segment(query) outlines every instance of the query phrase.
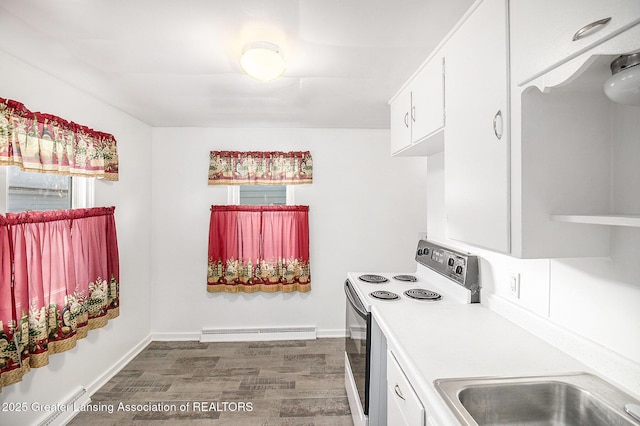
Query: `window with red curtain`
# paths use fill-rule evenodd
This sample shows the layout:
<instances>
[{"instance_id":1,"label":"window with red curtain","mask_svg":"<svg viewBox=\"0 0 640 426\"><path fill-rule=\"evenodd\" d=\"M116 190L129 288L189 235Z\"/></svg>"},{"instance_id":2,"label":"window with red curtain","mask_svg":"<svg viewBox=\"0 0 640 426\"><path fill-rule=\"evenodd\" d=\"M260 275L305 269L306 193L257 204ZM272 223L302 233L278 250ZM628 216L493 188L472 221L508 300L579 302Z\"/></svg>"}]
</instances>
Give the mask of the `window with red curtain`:
<instances>
[{"instance_id":1,"label":"window with red curtain","mask_svg":"<svg viewBox=\"0 0 640 426\"><path fill-rule=\"evenodd\" d=\"M276 292L311 291L310 283L308 206L212 206L211 210L208 255L208 265L207 292Z\"/></svg>"},{"instance_id":2,"label":"window with red curtain","mask_svg":"<svg viewBox=\"0 0 640 426\"><path fill-rule=\"evenodd\" d=\"M109 319L117 317L119 313L119 260L113 207L10 214L0 220L0 351L0 388L19 381L31 369L48 365L48 356L74 348L78 340L86 336L89 330L104 326Z\"/></svg>"}]
</instances>

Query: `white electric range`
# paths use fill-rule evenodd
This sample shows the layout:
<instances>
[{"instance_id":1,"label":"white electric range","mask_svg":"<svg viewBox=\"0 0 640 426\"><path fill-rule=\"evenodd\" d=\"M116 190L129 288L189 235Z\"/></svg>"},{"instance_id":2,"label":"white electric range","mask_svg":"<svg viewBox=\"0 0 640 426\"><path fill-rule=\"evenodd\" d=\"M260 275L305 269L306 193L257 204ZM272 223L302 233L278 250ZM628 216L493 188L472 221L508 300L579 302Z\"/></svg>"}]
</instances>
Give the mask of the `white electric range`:
<instances>
[{"instance_id":1,"label":"white electric range","mask_svg":"<svg viewBox=\"0 0 640 426\"><path fill-rule=\"evenodd\" d=\"M386 341L384 336L371 315L371 307L378 304L400 303L409 304L422 304L426 310L433 304L452 303L463 304L480 302L480 294L478 260L476 256L461 252L424 240L419 240L415 258L417 265L416 271L409 273L349 272L345 282L346 306L345 371L345 385L355 426L386 425Z\"/></svg>"}]
</instances>

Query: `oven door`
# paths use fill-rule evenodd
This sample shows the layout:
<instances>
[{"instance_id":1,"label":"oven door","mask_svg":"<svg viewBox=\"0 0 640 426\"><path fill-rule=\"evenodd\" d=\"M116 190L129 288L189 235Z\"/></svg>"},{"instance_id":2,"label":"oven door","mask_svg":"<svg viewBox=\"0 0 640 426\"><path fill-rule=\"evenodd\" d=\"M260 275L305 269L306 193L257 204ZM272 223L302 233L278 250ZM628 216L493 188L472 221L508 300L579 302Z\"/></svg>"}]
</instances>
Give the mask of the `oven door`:
<instances>
[{"instance_id":1,"label":"oven door","mask_svg":"<svg viewBox=\"0 0 640 426\"><path fill-rule=\"evenodd\" d=\"M371 334L371 314L366 309L357 294L350 281L346 280L344 286L347 301L346 304L346 329L345 348L347 365L346 370L351 372L352 379L351 383L355 383L356 393L363 411L362 415L366 418L369 412L369 392L370 370ZM349 382L349 377L345 379ZM355 407L351 407L352 411Z\"/></svg>"}]
</instances>

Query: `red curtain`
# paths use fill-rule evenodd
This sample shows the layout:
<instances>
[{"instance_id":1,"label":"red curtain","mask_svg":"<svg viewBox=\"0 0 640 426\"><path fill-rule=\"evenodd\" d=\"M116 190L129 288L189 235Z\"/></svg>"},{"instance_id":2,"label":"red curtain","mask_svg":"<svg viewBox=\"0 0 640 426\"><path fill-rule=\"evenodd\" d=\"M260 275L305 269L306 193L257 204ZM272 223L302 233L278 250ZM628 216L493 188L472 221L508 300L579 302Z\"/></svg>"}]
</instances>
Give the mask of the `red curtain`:
<instances>
[{"instance_id":1,"label":"red curtain","mask_svg":"<svg viewBox=\"0 0 640 426\"><path fill-rule=\"evenodd\" d=\"M77 340L87 336L88 330L104 326L110 318L118 317L119 310L119 263L113 207L46 212L34 212L10 214L0 222L1 265L0 306L0 321L2 332L0 336L0 386L18 382L29 369L47 365L49 355L65 351L75 347ZM15 272L11 279L11 266Z\"/></svg>"},{"instance_id":2,"label":"red curtain","mask_svg":"<svg viewBox=\"0 0 640 426\"><path fill-rule=\"evenodd\" d=\"M48 364L48 355L70 349L75 346L76 330L69 321L67 295L74 289L76 282L73 266L73 253L71 249L71 221L61 212L35 212L7 215L11 223L14 269L14 301L16 314L22 321L26 315L28 319L28 334L22 330L20 343L28 347L29 365L33 367L39 367Z\"/></svg>"},{"instance_id":3,"label":"red curtain","mask_svg":"<svg viewBox=\"0 0 640 426\"><path fill-rule=\"evenodd\" d=\"M23 375L29 371L29 364L23 362L26 356L20 349L23 345L21 339L23 329L28 337L28 317L16 315L14 296L14 290L12 286L12 258L11 233L8 221L0 215L0 390L5 386L20 381Z\"/></svg>"},{"instance_id":4,"label":"red curtain","mask_svg":"<svg viewBox=\"0 0 640 426\"><path fill-rule=\"evenodd\" d=\"M208 282L207 291L212 292L277 292L310 291L308 206L212 206L211 211L208 256Z\"/></svg>"},{"instance_id":5,"label":"red curtain","mask_svg":"<svg viewBox=\"0 0 640 426\"><path fill-rule=\"evenodd\" d=\"M82 300L86 305L85 313L78 324L80 337L85 337L87 330L103 327L110 319L119 316L119 263L116 231L113 206L109 208L80 209L69 212L73 217L73 233L72 238L73 252L76 258L74 266L77 279L77 286L75 290L78 300Z\"/></svg>"}]
</instances>

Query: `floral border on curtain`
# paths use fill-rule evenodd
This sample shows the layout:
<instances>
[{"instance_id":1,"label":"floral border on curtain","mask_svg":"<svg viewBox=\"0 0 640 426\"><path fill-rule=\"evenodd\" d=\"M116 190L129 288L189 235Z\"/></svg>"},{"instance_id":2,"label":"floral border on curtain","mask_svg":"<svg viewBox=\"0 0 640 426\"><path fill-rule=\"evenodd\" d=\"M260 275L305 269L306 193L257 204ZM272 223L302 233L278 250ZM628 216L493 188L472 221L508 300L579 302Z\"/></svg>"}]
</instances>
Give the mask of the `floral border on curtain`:
<instances>
[{"instance_id":1,"label":"floral border on curtain","mask_svg":"<svg viewBox=\"0 0 640 426\"><path fill-rule=\"evenodd\" d=\"M260 291L267 292L307 292L311 290L311 282L309 256L308 206L211 206L208 258L207 292L244 292L251 293Z\"/></svg>"},{"instance_id":2,"label":"floral border on curtain","mask_svg":"<svg viewBox=\"0 0 640 426\"><path fill-rule=\"evenodd\" d=\"M113 135L97 131L50 114L29 111L21 102L0 98L0 165L16 165L25 171L91 177L114 181L118 181L118 158L117 143Z\"/></svg>"},{"instance_id":3,"label":"floral border on curtain","mask_svg":"<svg viewBox=\"0 0 640 426\"><path fill-rule=\"evenodd\" d=\"M208 181L208 185L277 185L310 184L313 179L313 164L311 155L309 151L299 152L282 152L278 151L268 152L252 151L248 152L228 151L211 151Z\"/></svg>"},{"instance_id":4,"label":"floral border on curtain","mask_svg":"<svg viewBox=\"0 0 640 426\"><path fill-rule=\"evenodd\" d=\"M66 351L75 347L77 340L84 338L89 330L104 327L109 319L119 316L119 265L117 239L113 206L99 208L8 214L6 219L0 216L0 317L0 388L20 381L29 370L47 365L49 355ZM13 279L10 273L13 266Z\"/></svg>"}]
</instances>

